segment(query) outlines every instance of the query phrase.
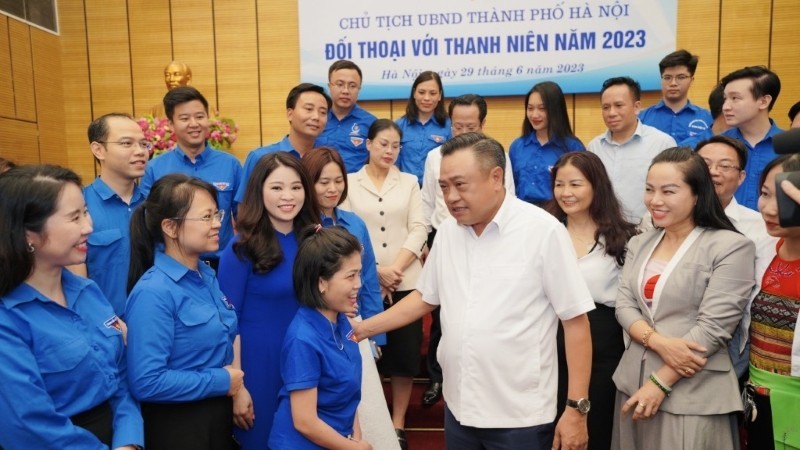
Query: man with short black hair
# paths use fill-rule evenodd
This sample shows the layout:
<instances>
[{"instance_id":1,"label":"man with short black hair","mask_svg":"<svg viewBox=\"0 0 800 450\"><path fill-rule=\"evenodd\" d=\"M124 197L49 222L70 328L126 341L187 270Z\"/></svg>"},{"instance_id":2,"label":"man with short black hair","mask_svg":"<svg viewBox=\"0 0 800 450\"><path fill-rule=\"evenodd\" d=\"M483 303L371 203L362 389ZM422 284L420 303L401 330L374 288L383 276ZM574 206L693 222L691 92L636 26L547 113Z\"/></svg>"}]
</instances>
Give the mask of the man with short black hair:
<instances>
[{"instance_id":1,"label":"man with short black hair","mask_svg":"<svg viewBox=\"0 0 800 450\"><path fill-rule=\"evenodd\" d=\"M607 170L615 191L621 202L626 219L637 224L646 211L643 199L647 170L652 159L664 149L676 146L675 139L653 127L641 123L637 116L640 106L641 89L639 83L628 77L615 77L604 81L601 93L601 103L603 119L608 128L606 132L593 139L586 149L598 155Z\"/></svg>"},{"instance_id":2,"label":"man with short black hair","mask_svg":"<svg viewBox=\"0 0 800 450\"><path fill-rule=\"evenodd\" d=\"M246 158L243 170L242 182L234 198L237 204L242 202L250 175L258 160L264 155L279 151L285 151L299 158L315 147L315 141L326 127L328 112L333 102L321 86L309 83L301 83L290 90L286 100L286 114L290 127L289 132L282 140L272 144L252 150Z\"/></svg>"},{"instance_id":3,"label":"man with short black hair","mask_svg":"<svg viewBox=\"0 0 800 450\"><path fill-rule=\"evenodd\" d=\"M667 55L659 62L659 68L661 75L661 89L663 97L658 103L641 111L639 118L643 124L654 127L674 138L678 145L692 147L707 134L707 130L711 127L713 120L709 111L691 103L688 98L688 93L693 81L699 58L686 50L678 50Z\"/></svg>"},{"instance_id":4,"label":"man with short black hair","mask_svg":"<svg viewBox=\"0 0 800 450\"><path fill-rule=\"evenodd\" d=\"M377 118L359 106L357 102L362 85L362 71L354 62L347 60L338 60L331 65L328 72L328 87L332 100L332 106L328 112L327 123L323 132L316 140L315 147L328 146L335 148L342 158L348 173L354 173L361 169L368 159L368 152L366 148L366 140L369 128Z\"/></svg>"},{"instance_id":5,"label":"man with short black hair","mask_svg":"<svg viewBox=\"0 0 800 450\"><path fill-rule=\"evenodd\" d=\"M219 251L202 255L202 259L214 269L218 266L219 254L233 236L232 218L235 214L233 197L241 182L241 166L237 158L229 153L212 148L206 141L210 126L207 100L198 90L190 86L181 86L168 91L163 100L165 112L177 140L177 145L175 149L151 160L139 185L146 194L154 183L162 177L172 173L181 173L199 178L211 184L216 188L218 209L225 212L219 233Z\"/></svg>"},{"instance_id":6,"label":"man with short black hair","mask_svg":"<svg viewBox=\"0 0 800 450\"><path fill-rule=\"evenodd\" d=\"M780 92L781 84L777 74L763 66L752 66L734 71L720 80L724 90L723 114L730 129L722 134L743 141L749 152L747 164L744 168L747 174L745 181L738 189L735 195L738 203L756 211L760 192L759 179L766 164L777 156L773 148L772 137L782 131L769 116Z\"/></svg>"},{"instance_id":7,"label":"man with short black hair","mask_svg":"<svg viewBox=\"0 0 800 450\"><path fill-rule=\"evenodd\" d=\"M705 139L712 136L720 134L729 129L729 128L722 113L722 109L724 102L724 87L719 83L710 93L708 98L709 108L713 121L710 131Z\"/></svg>"},{"instance_id":8,"label":"man with short black hair","mask_svg":"<svg viewBox=\"0 0 800 450\"><path fill-rule=\"evenodd\" d=\"M400 327L440 306L443 332L439 350L444 380L446 446L455 449L518 449L585 448L587 441L588 385L591 368L591 342L587 312L595 307L591 296L580 274L572 245L565 228L552 215L513 196L504 187L506 153L501 144L479 133L464 133L443 144L439 183L451 216L441 226L415 290L392 308L353 327L359 339ZM557 373L556 332L559 319L564 327L569 376L567 409L555 424Z\"/></svg>"},{"instance_id":9,"label":"man with short black hair","mask_svg":"<svg viewBox=\"0 0 800 450\"><path fill-rule=\"evenodd\" d=\"M145 174L151 143L145 140L144 134L139 125L130 115L121 113L110 113L97 118L89 125L87 133L91 151L95 159L100 165L100 175L83 190L87 208L93 220L93 231L88 238L87 258L85 264L75 267L75 271L84 275L96 282L111 304L116 314L121 317L124 311L127 297L127 276L130 259L130 218L133 211L145 198L144 192L134 183Z\"/></svg>"}]
</instances>

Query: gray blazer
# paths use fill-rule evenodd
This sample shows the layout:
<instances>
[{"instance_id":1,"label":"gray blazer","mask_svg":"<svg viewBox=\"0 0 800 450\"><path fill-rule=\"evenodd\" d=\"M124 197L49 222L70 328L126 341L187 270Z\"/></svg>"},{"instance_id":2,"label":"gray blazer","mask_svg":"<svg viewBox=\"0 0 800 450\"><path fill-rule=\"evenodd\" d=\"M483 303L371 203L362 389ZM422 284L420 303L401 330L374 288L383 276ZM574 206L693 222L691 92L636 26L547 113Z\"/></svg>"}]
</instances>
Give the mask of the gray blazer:
<instances>
[{"instance_id":1,"label":"gray blazer","mask_svg":"<svg viewBox=\"0 0 800 450\"><path fill-rule=\"evenodd\" d=\"M616 303L616 316L623 329L628 330L635 321L644 320L660 334L671 337L680 337L699 343L708 349L706 367L691 378L684 378L674 384L672 395L663 402L660 409L675 414L699 415L728 413L742 410L737 381L726 347L741 318L755 281L754 269L755 249L753 242L740 234L725 230L705 229L690 246L671 272L662 274L663 286L656 311L652 319L644 302L642 292L643 270L662 234L661 230L653 230L632 238L629 243ZM630 396L636 392L649 376L664 364L656 352L647 350L638 342L631 340L613 376L617 389ZM642 360L645 350L648 358Z\"/></svg>"}]
</instances>

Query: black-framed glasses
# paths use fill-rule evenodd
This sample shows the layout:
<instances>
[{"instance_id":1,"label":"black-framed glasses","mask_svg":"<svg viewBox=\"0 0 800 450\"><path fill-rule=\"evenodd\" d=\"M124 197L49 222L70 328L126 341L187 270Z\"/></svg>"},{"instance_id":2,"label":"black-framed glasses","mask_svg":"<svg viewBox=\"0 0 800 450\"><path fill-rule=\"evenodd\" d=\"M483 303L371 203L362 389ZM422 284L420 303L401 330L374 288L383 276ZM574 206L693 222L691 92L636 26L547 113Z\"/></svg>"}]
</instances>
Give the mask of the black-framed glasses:
<instances>
[{"instance_id":1,"label":"black-framed glasses","mask_svg":"<svg viewBox=\"0 0 800 450\"><path fill-rule=\"evenodd\" d=\"M225 210L218 210L212 214L208 214L202 217L196 218L191 218L187 217L181 218L178 217L170 218L172 220L181 220L198 221L202 221L207 223L211 223L215 220L222 223L225 215Z\"/></svg>"},{"instance_id":2,"label":"black-framed glasses","mask_svg":"<svg viewBox=\"0 0 800 450\"><path fill-rule=\"evenodd\" d=\"M674 80L673 79L680 83L681 83L691 78L691 76L689 75L684 74L680 74L675 76L671 75L662 75L662 80L668 83L672 82Z\"/></svg>"},{"instance_id":3,"label":"black-framed glasses","mask_svg":"<svg viewBox=\"0 0 800 450\"><path fill-rule=\"evenodd\" d=\"M149 152L153 146L152 142L145 140L140 141L128 140L123 140L119 141L95 141L102 144L116 144L128 150L134 147L134 145L138 145L141 148Z\"/></svg>"}]
</instances>

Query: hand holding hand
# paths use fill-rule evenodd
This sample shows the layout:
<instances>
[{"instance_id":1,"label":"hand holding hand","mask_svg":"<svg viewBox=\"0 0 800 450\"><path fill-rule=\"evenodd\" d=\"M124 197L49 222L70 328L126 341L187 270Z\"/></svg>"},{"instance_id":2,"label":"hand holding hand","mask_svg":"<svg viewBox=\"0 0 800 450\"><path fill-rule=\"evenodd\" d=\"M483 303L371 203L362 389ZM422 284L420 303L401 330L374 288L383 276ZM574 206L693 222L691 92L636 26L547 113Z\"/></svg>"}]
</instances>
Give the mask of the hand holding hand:
<instances>
[{"instance_id":1,"label":"hand holding hand","mask_svg":"<svg viewBox=\"0 0 800 450\"><path fill-rule=\"evenodd\" d=\"M660 405L665 398L665 394L654 384L647 380L644 385L623 405L621 411L623 415L627 414L629 410L633 409L632 420L644 420L652 418L658 412Z\"/></svg>"},{"instance_id":2,"label":"hand holding hand","mask_svg":"<svg viewBox=\"0 0 800 450\"><path fill-rule=\"evenodd\" d=\"M700 354L707 352L706 348L695 342L680 338L674 338L663 336L655 333L650 340L651 346L668 366L684 377L689 377L703 369L708 360Z\"/></svg>"}]
</instances>

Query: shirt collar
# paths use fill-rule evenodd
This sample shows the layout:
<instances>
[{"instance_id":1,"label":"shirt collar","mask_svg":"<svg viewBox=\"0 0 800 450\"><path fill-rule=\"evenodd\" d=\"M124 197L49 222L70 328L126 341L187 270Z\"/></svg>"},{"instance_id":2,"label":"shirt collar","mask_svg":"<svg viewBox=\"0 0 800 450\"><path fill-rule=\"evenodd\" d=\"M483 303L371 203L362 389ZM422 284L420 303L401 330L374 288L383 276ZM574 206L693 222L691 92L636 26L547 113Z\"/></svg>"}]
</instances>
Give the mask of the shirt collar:
<instances>
[{"instance_id":1,"label":"shirt collar","mask_svg":"<svg viewBox=\"0 0 800 450\"><path fill-rule=\"evenodd\" d=\"M155 254L154 266L166 274L171 279L176 282L180 281L186 274L192 271L192 270L182 264L159 249ZM202 266L206 265L199 262L198 267L199 271L204 275Z\"/></svg>"},{"instance_id":2,"label":"shirt collar","mask_svg":"<svg viewBox=\"0 0 800 450\"><path fill-rule=\"evenodd\" d=\"M113 197L117 195L104 181L99 175L93 183L93 187L98 194L102 200L106 201ZM130 203L135 204L143 195L138 185L134 185L133 195L132 195Z\"/></svg>"},{"instance_id":3,"label":"shirt collar","mask_svg":"<svg viewBox=\"0 0 800 450\"><path fill-rule=\"evenodd\" d=\"M37 300L44 302L53 301L25 282L23 282L2 299L3 304L9 309L21 304ZM62 269L61 279L62 281L62 288L69 307L74 306L70 304L70 299L73 301L78 297L80 292L93 282L90 280L76 275L65 269Z\"/></svg>"},{"instance_id":4,"label":"shirt collar","mask_svg":"<svg viewBox=\"0 0 800 450\"><path fill-rule=\"evenodd\" d=\"M692 104L690 100L687 99L687 103L679 111L675 112L668 106L666 104L662 98L654 107L656 109L665 109L676 114L679 114L685 110L690 110L694 111L699 108Z\"/></svg>"},{"instance_id":5,"label":"shirt collar","mask_svg":"<svg viewBox=\"0 0 800 450\"><path fill-rule=\"evenodd\" d=\"M724 210L726 215L734 224L739 222L741 217L741 213L738 202L734 196L728 206Z\"/></svg>"},{"instance_id":6,"label":"shirt collar","mask_svg":"<svg viewBox=\"0 0 800 450\"><path fill-rule=\"evenodd\" d=\"M346 335L350 330L349 322L344 314L340 313L337 314L337 321L334 325L317 309L305 306L300 306L297 313L313 326L312 327L317 334L324 339L328 339L333 341L333 330L340 330L341 338L346 340Z\"/></svg>"},{"instance_id":7,"label":"shirt collar","mask_svg":"<svg viewBox=\"0 0 800 450\"><path fill-rule=\"evenodd\" d=\"M204 162L207 158L208 153L209 155L212 149L207 142L204 150L199 153L199 154L195 156L195 163ZM176 146L173 151L179 152L179 154L189 162L192 163L191 158L179 147L181 146Z\"/></svg>"},{"instance_id":8,"label":"shirt collar","mask_svg":"<svg viewBox=\"0 0 800 450\"><path fill-rule=\"evenodd\" d=\"M622 143L618 143L612 140L612 135L611 130L607 129L602 139L606 141L606 143L613 145L622 145L626 144L630 142L638 135L641 139L642 133L642 123L637 117L637 124L636 128L633 133L628 140Z\"/></svg>"},{"instance_id":9,"label":"shirt collar","mask_svg":"<svg viewBox=\"0 0 800 450\"><path fill-rule=\"evenodd\" d=\"M321 215L322 223L323 226L328 227L341 224L342 225L350 225L346 211L341 210L337 207L338 208L334 208L333 217L326 216L323 212Z\"/></svg>"}]
</instances>

